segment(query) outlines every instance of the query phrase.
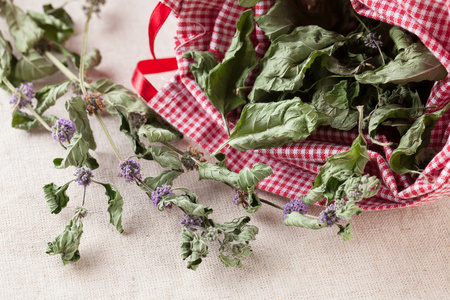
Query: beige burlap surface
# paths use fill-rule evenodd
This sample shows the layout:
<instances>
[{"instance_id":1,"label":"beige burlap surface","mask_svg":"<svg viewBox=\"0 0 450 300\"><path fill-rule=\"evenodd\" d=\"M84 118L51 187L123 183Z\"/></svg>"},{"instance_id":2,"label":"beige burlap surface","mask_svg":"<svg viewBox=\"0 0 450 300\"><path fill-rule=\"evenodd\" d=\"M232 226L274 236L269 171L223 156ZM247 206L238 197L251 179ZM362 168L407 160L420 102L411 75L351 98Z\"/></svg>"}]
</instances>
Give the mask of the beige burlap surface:
<instances>
[{"instance_id":1,"label":"beige burlap surface","mask_svg":"<svg viewBox=\"0 0 450 300\"><path fill-rule=\"evenodd\" d=\"M10 128L11 114L8 92L0 91L0 201L0 299L364 299L448 299L450 292L450 247L448 198L420 207L389 211L367 212L353 219L354 239L345 243L337 236L335 228L316 231L284 227L280 211L264 205L252 218L252 223L261 229L253 246L254 252L241 269L225 268L218 258L217 245L211 246L209 255L196 272L187 269L180 257L180 215L178 211L158 212L136 185L127 183L116 176L117 160L96 119L91 120L99 149L94 154L102 167L93 173L98 181L110 182L119 187L124 198L123 223L125 231L121 236L109 223L107 200L102 187L94 185L88 189L86 204L90 214L84 219L84 231L80 247L81 261L64 267L59 256L50 256L45 253L46 244L62 231L72 214L73 208L81 202L82 188L76 185L70 187L68 193L71 198L67 208L57 215L50 215L41 187L51 182L61 185L74 178L75 169L54 170L52 158L64 156L64 152L44 129L30 133ZM148 18L157 1L115 1L109 0L99 18L93 17L87 48L97 47L103 52L103 63L90 77L106 76L131 88L130 78L137 61L149 57L146 33ZM213 206L216 221L228 221L244 212L231 204L232 192L224 184L208 181L198 182L195 172L189 172L175 182L177 186L188 187L198 194L203 204ZM158 38L156 52L159 57L169 57L172 52L176 21L170 18ZM74 18L78 32L69 44L70 49L80 50L83 19L81 10L82 0L66 4ZM132 154L126 137L118 131L118 119L105 116L105 122L124 157ZM26 9L38 10L46 1L15 0L17 4ZM155 176L161 169L150 161L142 165L143 176ZM48 112L67 118L62 101ZM160 86L171 77L169 73L151 77ZM286 199L264 194L267 198L282 206ZM194 144L189 139L178 142L179 148ZM6 24L2 19L0 29L5 33ZM52 1L62 5L63 1Z\"/></svg>"}]
</instances>

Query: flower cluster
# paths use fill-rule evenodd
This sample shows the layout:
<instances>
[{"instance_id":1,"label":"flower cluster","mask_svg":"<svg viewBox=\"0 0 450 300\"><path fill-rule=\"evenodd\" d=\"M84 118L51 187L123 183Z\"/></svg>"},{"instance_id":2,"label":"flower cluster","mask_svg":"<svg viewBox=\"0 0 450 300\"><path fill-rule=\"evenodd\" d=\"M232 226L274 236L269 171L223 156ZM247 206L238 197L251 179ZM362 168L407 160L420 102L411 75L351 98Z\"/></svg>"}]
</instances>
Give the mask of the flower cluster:
<instances>
[{"instance_id":1,"label":"flower cluster","mask_svg":"<svg viewBox=\"0 0 450 300\"><path fill-rule=\"evenodd\" d=\"M236 206L241 205L246 209L249 207L249 200L248 196L249 196L248 192L243 190L237 189L233 189L234 193L234 197L232 201Z\"/></svg>"},{"instance_id":2,"label":"flower cluster","mask_svg":"<svg viewBox=\"0 0 450 300\"><path fill-rule=\"evenodd\" d=\"M66 142L64 141L70 142L76 130L75 124L70 120L62 119L58 119L54 126L52 126L52 136L55 141Z\"/></svg>"},{"instance_id":3,"label":"flower cluster","mask_svg":"<svg viewBox=\"0 0 450 300\"><path fill-rule=\"evenodd\" d=\"M188 214L184 214L186 215L181 219L181 225L188 230L195 231L197 230L197 227L200 227L202 223L203 222L201 218L197 216Z\"/></svg>"},{"instance_id":4,"label":"flower cluster","mask_svg":"<svg viewBox=\"0 0 450 300\"><path fill-rule=\"evenodd\" d=\"M19 110L23 108L28 104L31 106L32 104L32 100L35 94L34 90L33 89L33 84L30 82L26 83L21 83L19 87L15 89L15 91L12 95L12 97L9 103Z\"/></svg>"},{"instance_id":5,"label":"flower cluster","mask_svg":"<svg viewBox=\"0 0 450 300\"><path fill-rule=\"evenodd\" d=\"M374 33L369 33L363 38L364 40L365 46L368 47L375 49L383 46L383 42L381 40L381 36L380 34L377 38Z\"/></svg>"},{"instance_id":6,"label":"flower cluster","mask_svg":"<svg viewBox=\"0 0 450 300\"><path fill-rule=\"evenodd\" d=\"M221 233L219 229L215 227L211 226L210 225L207 229L206 233L204 235L205 239L209 241L215 241Z\"/></svg>"},{"instance_id":7,"label":"flower cluster","mask_svg":"<svg viewBox=\"0 0 450 300\"><path fill-rule=\"evenodd\" d=\"M93 174L91 170L86 168L78 168L76 173L73 175L77 177L78 178L74 180L80 185L82 185L85 187L89 186L91 184L92 180Z\"/></svg>"},{"instance_id":8,"label":"flower cluster","mask_svg":"<svg viewBox=\"0 0 450 300\"><path fill-rule=\"evenodd\" d=\"M321 212L319 216L319 219L322 223L327 224L327 227L331 227L332 225L340 221L339 217L337 217L336 213L336 209L334 204L332 204L328 206L327 205L326 209Z\"/></svg>"},{"instance_id":9,"label":"flower cluster","mask_svg":"<svg viewBox=\"0 0 450 300\"><path fill-rule=\"evenodd\" d=\"M142 178L140 172L140 164L135 160L131 158L130 158L120 162L118 168L118 174L117 176L124 178L125 178L126 182L132 182L137 179L139 180Z\"/></svg>"},{"instance_id":10,"label":"flower cluster","mask_svg":"<svg viewBox=\"0 0 450 300\"><path fill-rule=\"evenodd\" d=\"M168 195L172 195L173 193L170 185L162 185L161 187L157 187L156 190L151 193L151 200L155 207L158 206L159 202L160 202L162 197Z\"/></svg>"},{"instance_id":11,"label":"flower cluster","mask_svg":"<svg viewBox=\"0 0 450 300\"><path fill-rule=\"evenodd\" d=\"M98 14L101 12L100 6L105 4L106 2L106 0L87 0L85 1L89 4L83 6L83 10L87 16L92 6L92 12Z\"/></svg>"},{"instance_id":12,"label":"flower cluster","mask_svg":"<svg viewBox=\"0 0 450 300\"><path fill-rule=\"evenodd\" d=\"M198 165L197 164L192 158L193 158L201 162L205 162L206 161L203 157L204 153L199 151L197 148L192 148L194 147L189 146L188 150L184 152L184 154L181 159L181 161L183 165L187 170L191 170L198 169Z\"/></svg>"},{"instance_id":13,"label":"flower cluster","mask_svg":"<svg viewBox=\"0 0 450 300\"><path fill-rule=\"evenodd\" d=\"M306 214L307 212L307 207L303 200L299 199L291 199L290 202L283 206L283 219L286 219L287 215L293 212L298 212L302 214Z\"/></svg>"},{"instance_id":14,"label":"flower cluster","mask_svg":"<svg viewBox=\"0 0 450 300\"><path fill-rule=\"evenodd\" d=\"M89 91L87 91L87 92L84 97L85 97L86 105L86 110L89 115L91 115L98 111L102 112L105 107L105 104L103 96L99 93L95 94Z\"/></svg>"}]
</instances>

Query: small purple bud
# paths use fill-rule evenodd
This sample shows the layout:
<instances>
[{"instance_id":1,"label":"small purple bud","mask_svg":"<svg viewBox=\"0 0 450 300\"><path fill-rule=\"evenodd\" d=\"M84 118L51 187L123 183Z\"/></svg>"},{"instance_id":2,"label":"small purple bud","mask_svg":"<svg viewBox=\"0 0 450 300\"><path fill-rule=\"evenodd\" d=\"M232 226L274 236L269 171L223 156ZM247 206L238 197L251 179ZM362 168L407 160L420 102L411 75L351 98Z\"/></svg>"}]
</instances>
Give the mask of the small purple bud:
<instances>
[{"instance_id":1,"label":"small purple bud","mask_svg":"<svg viewBox=\"0 0 450 300\"><path fill-rule=\"evenodd\" d=\"M173 193L170 185L162 185L161 187L157 187L156 190L151 193L151 200L155 207L157 207L162 197L168 195L172 195Z\"/></svg>"},{"instance_id":2,"label":"small purple bud","mask_svg":"<svg viewBox=\"0 0 450 300\"><path fill-rule=\"evenodd\" d=\"M192 231L196 231L198 229L195 227L200 227L203 221L202 220L200 217L193 215L185 214L184 218L181 219L181 225L187 229Z\"/></svg>"},{"instance_id":3,"label":"small purple bud","mask_svg":"<svg viewBox=\"0 0 450 300\"><path fill-rule=\"evenodd\" d=\"M85 187L89 186L91 184L92 180L93 174L91 170L86 168L78 168L76 173L74 175L78 178L74 180L80 185L82 185Z\"/></svg>"},{"instance_id":4,"label":"small purple bud","mask_svg":"<svg viewBox=\"0 0 450 300\"><path fill-rule=\"evenodd\" d=\"M330 227L335 223L339 222L340 218L336 216L336 209L334 204L331 204L324 210L320 213L319 218L319 219L322 223L327 224L327 227Z\"/></svg>"},{"instance_id":5,"label":"small purple bud","mask_svg":"<svg viewBox=\"0 0 450 300\"><path fill-rule=\"evenodd\" d=\"M375 49L383 46L383 42L381 40L382 36L380 34L377 38L374 33L369 33L363 38L364 40L365 46L368 47Z\"/></svg>"},{"instance_id":6,"label":"small purple bud","mask_svg":"<svg viewBox=\"0 0 450 300\"><path fill-rule=\"evenodd\" d=\"M70 120L62 119L58 119L54 126L52 126L52 136L55 141L59 141L64 142L66 141L70 143L71 140L76 130L75 124Z\"/></svg>"},{"instance_id":7,"label":"small purple bud","mask_svg":"<svg viewBox=\"0 0 450 300\"><path fill-rule=\"evenodd\" d=\"M120 162L118 168L118 176L124 178L125 178L126 182L132 182L137 179L141 179L140 170L140 165L138 162L131 158L130 158Z\"/></svg>"},{"instance_id":8,"label":"small purple bud","mask_svg":"<svg viewBox=\"0 0 450 300\"><path fill-rule=\"evenodd\" d=\"M291 199L290 202L283 206L283 219L286 219L287 215L291 213L292 212L298 212L302 214L306 214L307 212L307 207L303 200L299 199Z\"/></svg>"},{"instance_id":9,"label":"small purple bud","mask_svg":"<svg viewBox=\"0 0 450 300\"><path fill-rule=\"evenodd\" d=\"M32 105L32 100L35 94L34 90L33 89L33 85L30 81L26 83L21 83L19 87L15 89L15 91L12 95L12 97L9 103L15 107L20 110L20 109L25 108L27 104Z\"/></svg>"}]
</instances>

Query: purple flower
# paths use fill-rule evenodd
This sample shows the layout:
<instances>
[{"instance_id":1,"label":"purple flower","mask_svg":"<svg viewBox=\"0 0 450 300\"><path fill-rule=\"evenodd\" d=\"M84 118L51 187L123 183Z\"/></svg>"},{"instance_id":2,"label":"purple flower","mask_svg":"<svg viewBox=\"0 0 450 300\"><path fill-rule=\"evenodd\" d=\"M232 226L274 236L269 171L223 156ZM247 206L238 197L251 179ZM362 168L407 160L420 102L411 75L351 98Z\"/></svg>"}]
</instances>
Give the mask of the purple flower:
<instances>
[{"instance_id":1,"label":"purple flower","mask_svg":"<svg viewBox=\"0 0 450 300\"><path fill-rule=\"evenodd\" d=\"M193 215L185 214L184 218L181 219L181 225L187 229L192 231L196 231L198 229L195 227L200 227L202 223L202 219L200 217Z\"/></svg>"},{"instance_id":2,"label":"purple flower","mask_svg":"<svg viewBox=\"0 0 450 300\"><path fill-rule=\"evenodd\" d=\"M76 130L75 124L70 120L62 119L58 119L54 126L52 126L52 136L54 140L63 142L67 141L70 142Z\"/></svg>"},{"instance_id":3,"label":"purple flower","mask_svg":"<svg viewBox=\"0 0 450 300\"><path fill-rule=\"evenodd\" d=\"M383 42L381 40L381 36L380 34L377 38L374 33L368 33L364 38L364 42L366 47L369 47L375 49L383 46Z\"/></svg>"},{"instance_id":4,"label":"purple flower","mask_svg":"<svg viewBox=\"0 0 450 300\"><path fill-rule=\"evenodd\" d=\"M76 173L74 175L78 178L74 180L80 185L82 185L85 187L89 186L91 184L93 175L91 170L86 168L78 168Z\"/></svg>"},{"instance_id":5,"label":"purple flower","mask_svg":"<svg viewBox=\"0 0 450 300\"><path fill-rule=\"evenodd\" d=\"M34 97L35 93L33 89L33 85L30 81L26 83L21 83L19 87L15 89L15 91L12 95L12 97L9 103L15 107L20 110L20 109L25 108L27 104L32 105L32 98Z\"/></svg>"},{"instance_id":6,"label":"purple flower","mask_svg":"<svg viewBox=\"0 0 450 300\"><path fill-rule=\"evenodd\" d=\"M291 213L292 212L298 212L302 214L306 214L307 212L307 207L303 200L299 199L291 199L290 202L283 206L283 219L286 219L287 215Z\"/></svg>"},{"instance_id":7,"label":"purple flower","mask_svg":"<svg viewBox=\"0 0 450 300\"><path fill-rule=\"evenodd\" d=\"M161 187L157 187L156 190L151 193L151 200L155 207L158 206L159 202L161 201L161 197L168 195L172 195L173 193L170 185L162 185Z\"/></svg>"},{"instance_id":8,"label":"purple flower","mask_svg":"<svg viewBox=\"0 0 450 300\"><path fill-rule=\"evenodd\" d=\"M118 168L118 176L121 177L125 178L126 182L132 182L136 179L141 179L140 170L140 164L136 161L133 159L129 158L120 162Z\"/></svg>"},{"instance_id":9,"label":"purple flower","mask_svg":"<svg viewBox=\"0 0 450 300\"><path fill-rule=\"evenodd\" d=\"M336 216L336 209L334 204L331 204L324 210L320 213L319 218L320 221L327 224L327 227L330 227L335 223L339 222L340 219Z\"/></svg>"}]
</instances>

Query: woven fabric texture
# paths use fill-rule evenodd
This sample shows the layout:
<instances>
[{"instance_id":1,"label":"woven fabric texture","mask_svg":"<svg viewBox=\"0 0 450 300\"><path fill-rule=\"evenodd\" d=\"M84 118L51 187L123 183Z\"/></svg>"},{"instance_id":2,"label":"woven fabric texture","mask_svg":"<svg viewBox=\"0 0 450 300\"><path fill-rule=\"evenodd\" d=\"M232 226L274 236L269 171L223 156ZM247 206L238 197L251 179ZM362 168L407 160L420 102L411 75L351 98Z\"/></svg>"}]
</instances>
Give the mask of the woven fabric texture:
<instances>
[{"instance_id":1,"label":"woven fabric texture","mask_svg":"<svg viewBox=\"0 0 450 300\"><path fill-rule=\"evenodd\" d=\"M220 113L212 105L189 71L189 61L181 57L183 53L189 50L212 51L218 59L222 59L235 32L235 26L240 14L246 9L239 6L237 1L227 0L222 2L197 0L189 1L167 0L163 2L171 8L178 20L176 42L176 48L179 70L172 79L149 103L153 108L181 131L212 153L225 141L227 136ZM253 151L240 152L233 149L226 149L227 159L230 168L235 171L256 163L263 163L271 165L275 173L261 182L258 188L290 198L296 198L307 193L320 167L330 155L347 150L357 135L357 130L345 132L326 127L319 129L305 141L288 144L284 146ZM450 193L450 112L447 112L439 121L432 133L430 144L437 154L422 173L436 180L431 184L424 175L413 181L405 175L399 175L390 170L388 162L393 151L392 147L386 145L381 152L370 151L371 162L367 166L366 172L377 176L384 185L375 197L361 201L358 205L366 210L386 209L413 206L433 201ZM444 1L429 2L425 1L382 1L351 2L358 13L402 27L419 36L424 43L435 55L448 70L450 56L446 49L450 36L450 14ZM450 77L434 84L427 106L436 106L435 111L450 101ZM270 43L258 27L255 36L257 43L256 49L259 56L264 53ZM255 16L266 13L274 2L270 0L259 2L255 9ZM385 136L375 136L378 141L386 141ZM231 118L231 128L237 120ZM366 136L370 150L371 140Z\"/></svg>"}]
</instances>

